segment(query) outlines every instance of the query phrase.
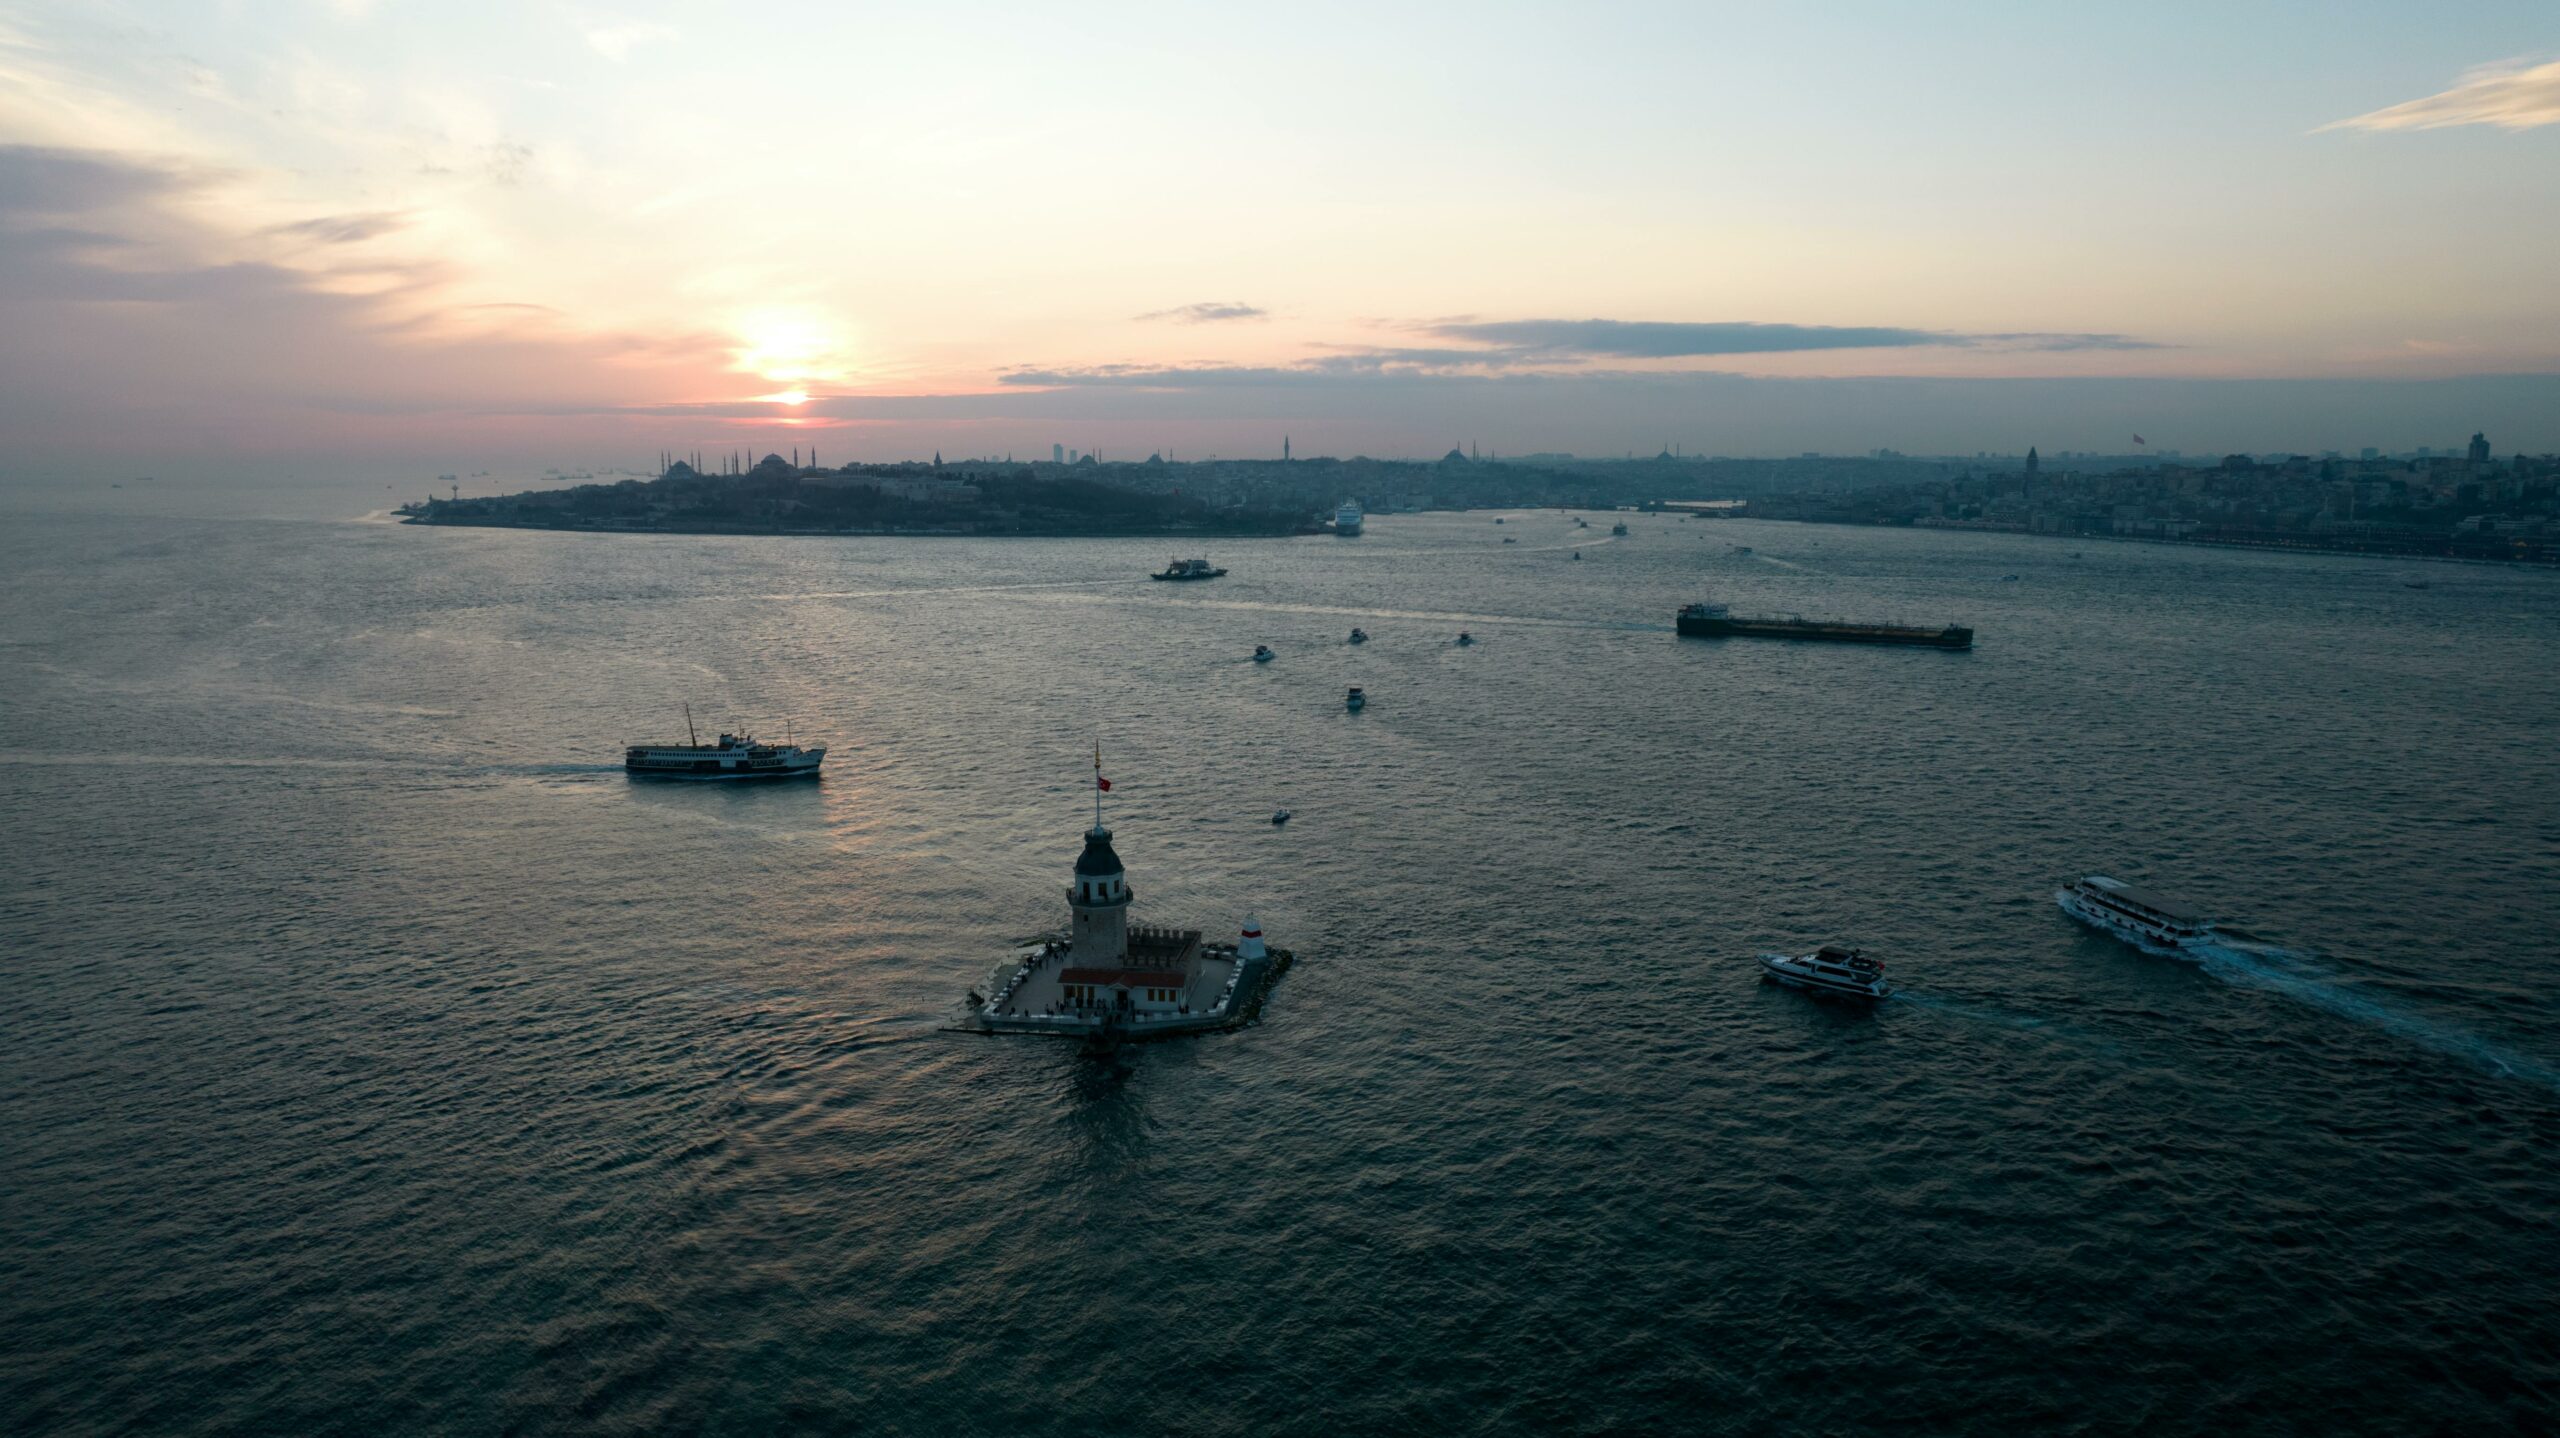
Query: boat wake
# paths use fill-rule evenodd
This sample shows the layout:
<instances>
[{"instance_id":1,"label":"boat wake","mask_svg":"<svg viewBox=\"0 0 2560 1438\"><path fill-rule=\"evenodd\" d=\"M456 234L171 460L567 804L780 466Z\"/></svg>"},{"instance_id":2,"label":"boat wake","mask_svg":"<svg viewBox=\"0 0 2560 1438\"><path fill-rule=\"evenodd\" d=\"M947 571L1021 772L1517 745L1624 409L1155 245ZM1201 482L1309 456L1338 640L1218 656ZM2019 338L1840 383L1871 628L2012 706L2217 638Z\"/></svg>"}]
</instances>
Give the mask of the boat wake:
<instances>
[{"instance_id":1,"label":"boat wake","mask_svg":"<svg viewBox=\"0 0 2560 1438\"><path fill-rule=\"evenodd\" d=\"M2276 994L2336 1016L2364 1024L2441 1055L2459 1059L2493 1075L2521 1080L2560 1093L2560 1070L2465 1030L2353 989L2343 975L2311 955L2269 943L2248 941L2224 932L2216 941L2189 945L2185 952L2202 971L2224 982Z\"/></svg>"}]
</instances>

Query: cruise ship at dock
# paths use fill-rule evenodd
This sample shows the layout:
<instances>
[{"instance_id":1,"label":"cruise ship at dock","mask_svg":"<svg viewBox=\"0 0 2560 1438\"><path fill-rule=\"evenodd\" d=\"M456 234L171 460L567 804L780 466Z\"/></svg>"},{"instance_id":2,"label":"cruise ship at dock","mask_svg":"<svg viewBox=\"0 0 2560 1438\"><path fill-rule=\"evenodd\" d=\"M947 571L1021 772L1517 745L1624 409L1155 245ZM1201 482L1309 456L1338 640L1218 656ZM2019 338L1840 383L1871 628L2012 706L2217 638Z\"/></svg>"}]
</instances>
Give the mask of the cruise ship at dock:
<instances>
[{"instance_id":1,"label":"cruise ship at dock","mask_svg":"<svg viewBox=\"0 0 2560 1438\"><path fill-rule=\"evenodd\" d=\"M1364 512L1356 500L1346 499L1334 514L1334 532L1341 537L1356 537L1362 532L1364 523Z\"/></svg>"}]
</instances>

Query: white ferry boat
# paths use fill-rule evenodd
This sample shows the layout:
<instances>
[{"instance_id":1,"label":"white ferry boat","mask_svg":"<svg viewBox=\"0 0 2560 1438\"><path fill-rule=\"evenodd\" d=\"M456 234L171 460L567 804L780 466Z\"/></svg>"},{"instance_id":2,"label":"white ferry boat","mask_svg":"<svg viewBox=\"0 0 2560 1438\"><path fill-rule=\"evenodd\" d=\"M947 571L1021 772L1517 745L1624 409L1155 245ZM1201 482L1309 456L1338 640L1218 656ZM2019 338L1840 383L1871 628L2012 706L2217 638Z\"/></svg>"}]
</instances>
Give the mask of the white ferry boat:
<instances>
[{"instance_id":1,"label":"white ferry boat","mask_svg":"<svg viewBox=\"0 0 2560 1438\"><path fill-rule=\"evenodd\" d=\"M760 742L745 734L721 733L714 744L702 746L691 732L688 714L689 742L684 746L635 744L626 748L625 769L630 776L696 780L750 780L816 777L827 751L824 746L805 748L792 744L774 745Z\"/></svg>"},{"instance_id":2,"label":"white ferry boat","mask_svg":"<svg viewBox=\"0 0 2560 1438\"><path fill-rule=\"evenodd\" d=\"M1800 956L1765 953L1757 956L1764 978L1779 984L1854 998L1881 999L1893 992L1883 977L1883 964L1857 950L1825 945L1812 954Z\"/></svg>"},{"instance_id":3,"label":"white ferry boat","mask_svg":"<svg viewBox=\"0 0 2560 1438\"><path fill-rule=\"evenodd\" d=\"M2177 952L2212 939L2215 926L2198 910L2102 875L2091 875L2055 892L2058 905L2070 916L2137 945Z\"/></svg>"},{"instance_id":4,"label":"white ferry boat","mask_svg":"<svg viewBox=\"0 0 2560 1438\"><path fill-rule=\"evenodd\" d=\"M1364 522L1363 510L1356 500L1346 499L1337 510L1334 517L1335 534L1346 537L1358 536L1362 531Z\"/></svg>"}]
</instances>

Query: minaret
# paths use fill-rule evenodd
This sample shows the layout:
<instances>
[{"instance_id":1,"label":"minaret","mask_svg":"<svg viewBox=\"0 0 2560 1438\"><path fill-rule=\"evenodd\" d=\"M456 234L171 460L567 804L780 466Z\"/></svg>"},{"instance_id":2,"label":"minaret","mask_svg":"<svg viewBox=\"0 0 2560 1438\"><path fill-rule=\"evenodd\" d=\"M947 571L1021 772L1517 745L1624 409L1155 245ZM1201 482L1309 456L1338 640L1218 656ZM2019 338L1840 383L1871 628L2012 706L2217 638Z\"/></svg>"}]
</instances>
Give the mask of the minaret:
<instances>
[{"instance_id":1,"label":"minaret","mask_svg":"<svg viewBox=\"0 0 2560 1438\"><path fill-rule=\"evenodd\" d=\"M1116 965L1127 960L1126 915L1131 896L1120 859L1112 847L1110 831L1098 821L1085 837L1085 846L1074 867L1074 878L1070 889L1072 956L1078 966Z\"/></svg>"}]
</instances>

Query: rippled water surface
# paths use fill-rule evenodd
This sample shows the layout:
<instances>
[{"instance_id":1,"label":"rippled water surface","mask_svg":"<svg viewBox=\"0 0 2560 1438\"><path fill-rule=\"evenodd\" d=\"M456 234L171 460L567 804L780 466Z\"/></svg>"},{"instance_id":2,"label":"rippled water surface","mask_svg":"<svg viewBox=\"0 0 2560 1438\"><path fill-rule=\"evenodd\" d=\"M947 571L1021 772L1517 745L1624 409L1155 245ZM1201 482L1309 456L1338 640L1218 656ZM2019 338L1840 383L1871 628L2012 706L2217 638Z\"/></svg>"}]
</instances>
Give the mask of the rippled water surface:
<instances>
[{"instance_id":1,"label":"rippled water surface","mask_svg":"<svg viewBox=\"0 0 2560 1438\"><path fill-rule=\"evenodd\" d=\"M1363 539L1223 543L1214 584L1147 584L1165 544L701 538L433 530L323 517L189 520L47 513L0 525L0 985L1 1401L13 1432L1209 1433L1991 1430L2165 1433L2547 1431L2559 1406L2560 1140L2560 575L2359 560L1643 517L1623 541L1549 513L1375 517ZM1249 911L1301 958L1256 1029L1109 1056L938 1032L1009 940L1059 924L1098 735L1141 919L1229 930ZM681 733L679 706L833 745L822 783L750 790L627 782L619 746ZM1709 594L1742 608L1973 623L1973 654L1675 639L1671 610ZM2093 869L2190 897L2240 931L2192 967L2075 928L2051 891ZM1886 956L1905 994L1866 1013L1756 983L1749 955L1838 937Z\"/></svg>"}]
</instances>

